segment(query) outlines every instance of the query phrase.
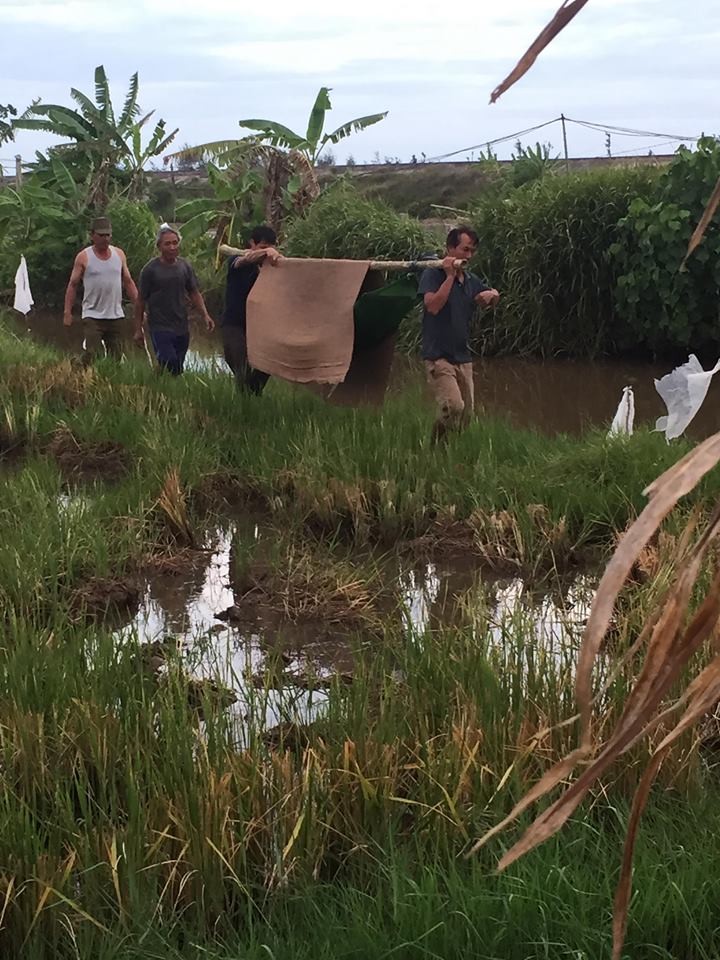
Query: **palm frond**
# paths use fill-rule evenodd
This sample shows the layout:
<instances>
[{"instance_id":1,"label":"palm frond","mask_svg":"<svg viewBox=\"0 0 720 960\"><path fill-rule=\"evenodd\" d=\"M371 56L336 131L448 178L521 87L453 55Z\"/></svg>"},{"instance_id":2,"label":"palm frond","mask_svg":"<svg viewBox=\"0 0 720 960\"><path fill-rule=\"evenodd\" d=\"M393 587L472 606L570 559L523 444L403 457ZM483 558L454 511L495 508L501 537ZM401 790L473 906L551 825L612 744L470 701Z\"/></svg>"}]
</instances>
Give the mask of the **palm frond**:
<instances>
[{"instance_id":1,"label":"palm frond","mask_svg":"<svg viewBox=\"0 0 720 960\"><path fill-rule=\"evenodd\" d=\"M95 70L95 82L96 98L97 104L107 122L114 125L115 121L111 99L108 79L103 66L99 65Z\"/></svg>"},{"instance_id":2,"label":"palm frond","mask_svg":"<svg viewBox=\"0 0 720 960\"><path fill-rule=\"evenodd\" d=\"M118 125L120 129L126 129L135 119L140 114L140 108L137 102L139 89L139 83L138 72L135 72L130 79L129 86L124 103Z\"/></svg>"},{"instance_id":3,"label":"palm frond","mask_svg":"<svg viewBox=\"0 0 720 960\"><path fill-rule=\"evenodd\" d=\"M332 108L329 96L330 88L326 87L321 87L311 110L308 122L306 137L306 141L310 145L310 149L315 152L324 127L326 113Z\"/></svg>"},{"instance_id":4,"label":"palm frond","mask_svg":"<svg viewBox=\"0 0 720 960\"><path fill-rule=\"evenodd\" d=\"M289 149L306 149L307 141L303 138L282 124L272 121L257 119L247 119L239 121L241 127L257 131L263 139L272 145Z\"/></svg>"},{"instance_id":5,"label":"palm frond","mask_svg":"<svg viewBox=\"0 0 720 960\"><path fill-rule=\"evenodd\" d=\"M79 106L83 117L89 123L96 126L107 124L102 111L98 109L97 105L93 103L87 95L75 88L71 88L71 96Z\"/></svg>"},{"instance_id":6,"label":"palm frond","mask_svg":"<svg viewBox=\"0 0 720 960\"><path fill-rule=\"evenodd\" d=\"M388 116L388 111L354 119L342 125L332 132L323 137L323 145L328 142L335 144L351 135L353 133L360 132L368 127L381 121Z\"/></svg>"}]
</instances>

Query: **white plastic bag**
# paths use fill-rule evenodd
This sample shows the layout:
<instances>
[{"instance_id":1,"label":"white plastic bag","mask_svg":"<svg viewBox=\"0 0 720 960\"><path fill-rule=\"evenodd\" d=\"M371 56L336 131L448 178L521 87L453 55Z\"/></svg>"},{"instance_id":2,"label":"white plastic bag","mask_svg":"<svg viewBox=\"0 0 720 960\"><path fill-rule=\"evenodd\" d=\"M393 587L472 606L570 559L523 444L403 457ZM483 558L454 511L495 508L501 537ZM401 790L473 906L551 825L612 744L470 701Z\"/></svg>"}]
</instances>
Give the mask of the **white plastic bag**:
<instances>
[{"instance_id":1,"label":"white plastic bag","mask_svg":"<svg viewBox=\"0 0 720 960\"><path fill-rule=\"evenodd\" d=\"M15 290L14 309L25 315L31 310L34 303L31 293L26 261L24 256L21 256L21 261L15 276Z\"/></svg>"},{"instance_id":2,"label":"white plastic bag","mask_svg":"<svg viewBox=\"0 0 720 960\"><path fill-rule=\"evenodd\" d=\"M633 431L635 411L634 394L632 386L624 386L623 393L614 418L607 436L614 436L622 434L632 435Z\"/></svg>"},{"instance_id":3,"label":"white plastic bag","mask_svg":"<svg viewBox=\"0 0 720 960\"><path fill-rule=\"evenodd\" d=\"M690 354L688 361L660 379L654 381L656 389L666 405L668 414L657 419L655 429L665 433L667 441L681 436L700 408L706 396L712 377L720 368L720 360L710 371L705 371L695 355Z\"/></svg>"}]
</instances>

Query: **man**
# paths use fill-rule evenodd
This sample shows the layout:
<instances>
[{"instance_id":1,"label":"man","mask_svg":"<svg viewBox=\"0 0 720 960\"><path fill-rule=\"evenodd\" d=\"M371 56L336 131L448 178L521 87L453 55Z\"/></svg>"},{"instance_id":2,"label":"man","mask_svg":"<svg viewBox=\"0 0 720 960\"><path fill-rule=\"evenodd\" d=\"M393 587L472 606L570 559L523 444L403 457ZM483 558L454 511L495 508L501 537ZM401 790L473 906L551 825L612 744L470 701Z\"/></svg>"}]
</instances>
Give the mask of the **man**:
<instances>
[{"instance_id":1,"label":"man","mask_svg":"<svg viewBox=\"0 0 720 960\"><path fill-rule=\"evenodd\" d=\"M156 243L160 255L146 264L141 273L135 311L135 342L144 345L143 323L146 310L150 335L160 369L177 376L183 372L185 358L189 345L189 326L187 306L188 299L202 316L208 331L214 330L215 324L208 312L191 265L179 255L180 234L164 222L159 229Z\"/></svg>"},{"instance_id":2,"label":"man","mask_svg":"<svg viewBox=\"0 0 720 960\"><path fill-rule=\"evenodd\" d=\"M246 325L247 299L265 261L276 267L281 256L275 248L277 240L275 232L268 226L256 226L250 235L249 250L229 260L227 280L225 310L221 321L225 359L233 373L239 391L260 395L269 379L268 374L250 367L248 363Z\"/></svg>"},{"instance_id":3,"label":"man","mask_svg":"<svg viewBox=\"0 0 720 960\"><path fill-rule=\"evenodd\" d=\"M128 270L125 254L120 248L111 246L112 228L109 218L101 217L93 220L90 227L91 245L77 253L65 295L63 324L68 328L73 324L72 312L79 283L83 284L82 318L84 326L83 362L88 365L103 349L106 354L117 357L122 355L122 322L124 318L122 303L122 293L123 287L132 303L137 301L137 289Z\"/></svg>"},{"instance_id":4,"label":"man","mask_svg":"<svg viewBox=\"0 0 720 960\"><path fill-rule=\"evenodd\" d=\"M439 409L438 417L433 427L432 436L435 442L446 438L449 430L466 425L472 415L474 400L473 367L469 343L470 323L476 307L493 307L499 302L499 293L466 269L456 267L457 261L467 261L475 254L478 242L478 235L468 227L460 227L450 231L447 238L447 254L439 268L427 268L420 279L419 290L424 299L422 355L425 363L427 378Z\"/></svg>"}]
</instances>

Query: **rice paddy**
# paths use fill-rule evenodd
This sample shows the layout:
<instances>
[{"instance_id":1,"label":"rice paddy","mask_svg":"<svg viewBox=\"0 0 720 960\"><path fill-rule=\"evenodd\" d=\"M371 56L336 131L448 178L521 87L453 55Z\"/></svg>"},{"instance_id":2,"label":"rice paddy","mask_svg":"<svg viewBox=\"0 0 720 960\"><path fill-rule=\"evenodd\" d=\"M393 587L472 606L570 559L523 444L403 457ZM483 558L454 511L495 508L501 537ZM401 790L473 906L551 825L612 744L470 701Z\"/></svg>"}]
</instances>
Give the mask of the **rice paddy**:
<instances>
[{"instance_id":1,"label":"rice paddy","mask_svg":"<svg viewBox=\"0 0 720 960\"><path fill-rule=\"evenodd\" d=\"M381 411L333 408L306 392L273 382L263 398L237 396L230 377L213 367L175 379L157 376L143 359L103 360L90 370L0 327L0 596L0 948L4 956L137 960L144 958L368 957L595 958L611 955L610 915L628 806L646 759L646 746L631 749L562 833L498 877L493 867L514 836L500 836L477 856L466 857L473 845L576 740L574 677L579 643L599 572L619 534L642 508L644 487L689 448L648 432L610 442L602 431L550 437L484 416L442 450L430 445L431 410L419 384L391 397ZM688 734L665 760L639 840L627 957L708 960L719 952L715 871L719 797L713 740ZM712 472L642 555L618 604L604 656L609 668L630 646L673 570L683 520L712 506L720 485ZM599 724L615 722L637 665L630 659L599 700ZM598 689L612 678L603 667L596 678Z\"/></svg>"}]
</instances>

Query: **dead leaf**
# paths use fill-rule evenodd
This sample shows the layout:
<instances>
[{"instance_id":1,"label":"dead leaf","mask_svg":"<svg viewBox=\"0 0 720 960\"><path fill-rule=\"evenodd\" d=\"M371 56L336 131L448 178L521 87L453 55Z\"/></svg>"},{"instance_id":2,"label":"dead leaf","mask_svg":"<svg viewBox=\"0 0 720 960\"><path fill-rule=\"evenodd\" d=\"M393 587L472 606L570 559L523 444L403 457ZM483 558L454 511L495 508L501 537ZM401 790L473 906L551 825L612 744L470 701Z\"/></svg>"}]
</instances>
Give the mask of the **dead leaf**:
<instances>
[{"instance_id":1,"label":"dead leaf","mask_svg":"<svg viewBox=\"0 0 720 960\"><path fill-rule=\"evenodd\" d=\"M564 28L585 5L589 0L564 0L563 4L518 62L513 70L491 94L490 102L493 103L525 74L534 63L538 56L545 48Z\"/></svg>"}]
</instances>

